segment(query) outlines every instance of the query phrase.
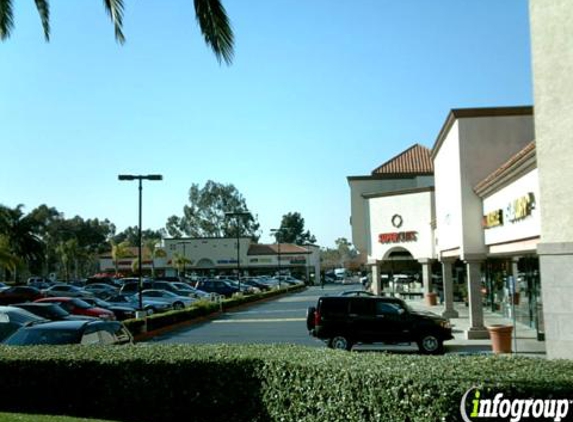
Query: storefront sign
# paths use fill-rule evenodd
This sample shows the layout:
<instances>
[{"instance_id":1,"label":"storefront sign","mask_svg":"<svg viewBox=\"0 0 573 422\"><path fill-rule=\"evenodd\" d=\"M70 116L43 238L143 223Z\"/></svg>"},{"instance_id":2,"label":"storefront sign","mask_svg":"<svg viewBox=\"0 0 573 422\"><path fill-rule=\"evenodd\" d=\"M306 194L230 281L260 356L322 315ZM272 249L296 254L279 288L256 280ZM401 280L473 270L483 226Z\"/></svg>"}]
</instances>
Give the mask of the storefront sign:
<instances>
[{"instance_id":1,"label":"storefront sign","mask_svg":"<svg viewBox=\"0 0 573 422\"><path fill-rule=\"evenodd\" d=\"M494 211L490 212L483 217L483 221L482 223L483 227L487 229L503 225L503 210L499 209Z\"/></svg>"},{"instance_id":2,"label":"storefront sign","mask_svg":"<svg viewBox=\"0 0 573 422\"><path fill-rule=\"evenodd\" d=\"M535 206L535 201L533 192L528 194L517 199L513 201L507 206L506 211L506 216L508 221L513 222L523 219L530 215Z\"/></svg>"},{"instance_id":3,"label":"storefront sign","mask_svg":"<svg viewBox=\"0 0 573 422\"><path fill-rule=\"evenodd\" d=\"M504 221L513 223L523 219L531 215L532 211L535 207L535 198L533 193L529 193L509 203L505 209L500 209L492 211L483 216L483 227L487 229L502 226Z\"/></svg>"},{"instance_id":4,"label":"storefront sign","mask_svg":"<svg viewBox=\"0 0 573 422\"><path fill-rule=\"evenodd\" d=\"M383 233L379 234L379 242L384 244L389 243L394 243L413 242L417 241L417 231L408 231L406 232L401 232Z\"/></svg>"}]
</instances>

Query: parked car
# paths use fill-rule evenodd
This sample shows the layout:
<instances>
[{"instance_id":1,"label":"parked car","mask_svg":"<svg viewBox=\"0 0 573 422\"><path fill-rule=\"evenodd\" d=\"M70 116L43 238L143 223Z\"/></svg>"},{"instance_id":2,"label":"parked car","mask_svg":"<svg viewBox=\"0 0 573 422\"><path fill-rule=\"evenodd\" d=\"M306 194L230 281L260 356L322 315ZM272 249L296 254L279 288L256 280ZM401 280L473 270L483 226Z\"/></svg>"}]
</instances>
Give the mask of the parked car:
<instances>
[{"instance_id":1,"label":"parked car","mask_svg":"<svg viewBox=\"0 0 573 422\"><path fill-rule=\"evenodd\" d=\"M355 343L378 343L395 344L416 342L421 353L428 354L436 354L443 353L443 342L453 338L450 324L448 320L432 313L415 312L402 299L382 297L356 297L327 296L319 298L316 307L310 307L307 312L307 327L312 336L326 341L330 348L350 350Z\"/></svg>"},{"instance_id":2,"label":"parked car","mask_svg":"<svg viewBox=\"0 0 573 422\"><path fill-rule=\"evenodd\" d=\"M157 301L147 298L142 298L143 310L147 312L148 315L150 315L171 310L172 308L171 304L169 303ZM116 295L105 300L113 305L132 307L132 309L136 310L139 308L139 304L138 295Z\"/></svg>"},{"instance_id":3,"label":"parked car","mask_svg":"<svg viewBox=\"0 0 573 422\"><path fill-rule=\"evenodd\" d=\"M241 283L258 289L261 291L267 291L271 289L272 287L257 280L258 279L249 278L247 279L241 279Z\"/></svg>"},{"instance_id":4,"label":"parked car","mask_svg":"<svg viewBox=\"0 0 573 422\"><path fill-rule=\"evenodd\" d=\"M79 315L95 317L106 320L114 320L115 318L114 313L108 310L93 306L78 298L64 297L50 297L48 298L39 299L35 302L42 303L53 303L57 304L73 315Z\"/></svg>"},{"instance_id":5,"label":"parked car","mask_svg":"<svg viewBox=\"0 0 573 422\"><path fill-rule=\"evenodd\" d=\"M2 282L0 282L0 290L8 288L9 286Z\"/></svg>"},{"instance_id":6,"label":"parked car","mask_svg":"<svg viewBox=\"0 0 573 422\"><path fill-rule=\"evenodd\" d=\"M15 286L7 288L0 290L0 305L6 305L30 301L33 301L42 297L43 297L39 289L29 286Z\"/></svg>"},{"instance_id":7,"label":"parked car","mask_svg":"<svg viewBox=\"0 0 573 422\"><path fill-rule=\"evenodd\" d=\"M110 296L118 294L119 289L113 285L102 283L94 283L85 286L83 289L92 293L97 297L102 298L106 298Z\"/></svg>"},{"instance_id":8,"label":"parked car","mask_svg":"<svg viewBox=\"0 0 573 422\"><path fill-rule=\"evenodd\" d=\"M234 280L228 279L224 279L221 281L224 281L228 283L239 290L244 294L247 295L258 293L261 291L259 288L254 287L242 282L239 285L239 282Z\"/></svg>"},{"instance_id":9,"label":"parked car","mask_svg":"<svg viewBox=\"0 0 573 422\"><path fill-rule=\"evenodd\" d=\"M50 280L43 277L30 277L29 279L28 277L26 284L27 286L31 286L39 289L43 289L47 288L51 286L51 284Z\"/></svg>"},{"instance_id":10,"label":"parked car","mask_svg":"<svg viewBox=\"0 0 573 422\"><path fill-rule=\"evenodd\" d=\"M211 300L215 296L219 296L218 294L205 292L201 290L195 288L183 282L172 282L171 284L177 289L175 293L179 295L187 296L205 300Z\"/></svg>"},{"instance_id":11,"label":"parked car","mask_svg":"<svg viewBox=\"0 0 573 422\"><path fill-rule=\"evenodd\" d=\"M369 291L361 290L346 290L348 291L343 291L338 294L340 296L369 297L373 297L377 296L373 293Z\"/></svg>"},{"instance_id":12,"label":"parked car","mask_svg":"<svg viewBox=\"0 0 573 422\"><path fill-rule=\"evenodd\" d=\"M196 299L184 296L179 296L173 293L163 290L153 289L149 289L142 292L142 297L145 298L166 303L168 303L176 310L184 309L186 307L190 307L193 303L197 301Z\"/></svg>"},{"instance_id":13,"label":"parked car","mask_svg":"<svg viewBox=\"0 0 573 422\"><path fill-rule=\"evenodd\" d=\"M139 281L126 281L119 290L119 294L124 295L133 295L139 293ZM142 280L142 290L151 289L153 288L153 283L149 280Z\"/></svg>"},{"instance_id":14,"label":"parked car","mask_svg":"<svg viewBox=\"0 0 573 422\"><path fill-rule=\"evenodd\" d=\"M108 284L116 287L120 287L122 283L119 280L112 277L106 277L102 276L102 277L88 277L85 283L86 286L90 284Z\"/></svg>"},{"instance_id":15,"label":"parked car","mask_svg":"<svg viewBox=\"0 0 573 422\"><path fill-rule=\"evenodd\" d=\"M47 320L37 316L25 310L11 306L0 306L0 341L6 338L15 332L20 328L29 324L35 324L47 322Z\"/></svg>"},{"instance_id":16,"label":"parked car","mask_svg":"<svg viewBox=\"0 0 573 422\"><path fill-rule=\"evenodd\" d=\"M30 326L24 326L3 341L2 344L12 346L77 344L86 345L114 345L133 344L133 337L121 322L109 322L98 320L91 321L59 321Z\"/></svg>"},{"instance_id":17,"label":"parked car","mask_svg":"<svg viewBox=\"0 0 573 422\"><path fill-rule=\"evenodd\" d=\"M44 297L89 297L94 296L94 293L80 288L76 286L67 284L57 284L41 291Z\"/></svg>"},{"instance_id":18,"label":"parked car","mask_svg":"<svg viewBox=\"0 0 573 422\"><path fill-rule=\"evenodd\" d=\"M54 303L43 303L30 302L26 303L16 304L14 306L27 311L37 316L51 321L72 320L92 320L96 319L95 317L72 315L60 306Z\"/></svg>"},{"instance_id":19,"label":"parked car","mask_svg":"<svg viewBox=\"0 0 573 422\"><path fill-rule=\"evenodd\" d=\"M198 281L195 287L200 290L210 293L216 293L226 297L230 297L235 293L239 292L239 289L228 282L223 280L216 280L202 280Z\"/></svg>"},{"instance_id":20,"label":"parked car","mask_svg":"<svg viewBox=\"0 0 573 422\"><path fill-rule=\"evenodd\" d=\"M117 320L122 321L128 319L135 318L135 312L134 308L110 303L110 302L94 297L92 298L83 298L82 300L91 305L99 308L106 309L112 311L115 316Z\"/></svg>"}]
</instances>

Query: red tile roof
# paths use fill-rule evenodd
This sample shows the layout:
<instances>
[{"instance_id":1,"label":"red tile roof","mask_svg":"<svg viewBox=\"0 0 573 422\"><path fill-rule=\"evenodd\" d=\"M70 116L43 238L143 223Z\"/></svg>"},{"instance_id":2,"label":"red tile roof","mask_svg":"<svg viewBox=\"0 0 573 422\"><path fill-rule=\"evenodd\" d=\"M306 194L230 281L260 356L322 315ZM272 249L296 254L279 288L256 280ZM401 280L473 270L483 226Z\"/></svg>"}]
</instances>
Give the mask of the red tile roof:
<instances>
[{"instance_id":1,"label":"red tile roof","mask_svg":"<svg viewBox=\"0 0 573 422\"><path fill-rule=\"evenodd\" d=\"M381 165L372 171L372 175L383 174L433 174L433 163L431 159L431 151L430 149L419 144L416 144Z\"/></svg>"}]
</instances>

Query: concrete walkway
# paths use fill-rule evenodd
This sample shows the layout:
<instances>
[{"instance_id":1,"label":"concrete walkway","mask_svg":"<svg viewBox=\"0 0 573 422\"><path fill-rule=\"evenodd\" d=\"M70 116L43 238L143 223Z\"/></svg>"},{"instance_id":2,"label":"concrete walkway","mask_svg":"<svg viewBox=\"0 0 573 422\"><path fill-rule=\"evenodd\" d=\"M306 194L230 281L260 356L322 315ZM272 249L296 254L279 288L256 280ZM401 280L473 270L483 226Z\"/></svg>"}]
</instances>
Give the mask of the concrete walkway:
<instances>
[{"instance_id":1,"label":"concrete walkway","mask_svg":"<svg viewBox=\"0 0 573 422\"><path fill-rule=\"evenodd\" d=\"M450 319L453 329L455 339L445 342L446 349L446 353L473 354L491 353L491 340L466 340L465 335L465 331L469 326L469 308L462 303L455 303L455 308L459 314L459 318L454 318ZM512 344L513 353L520 356L539 357L545 358L546 354L545 342L537 340L536 330L518 322L513 334L516 336L517 344L517 349L513 339ZM486 327L493 324L513 325L513 321L500 315L493 313L489 309L484 309L484 319ZM414 310L429 311L441 315L443 309L443 305L433 306L427 306L423 300L417 299L406 301Z\"/></svg>"}]
</instances>

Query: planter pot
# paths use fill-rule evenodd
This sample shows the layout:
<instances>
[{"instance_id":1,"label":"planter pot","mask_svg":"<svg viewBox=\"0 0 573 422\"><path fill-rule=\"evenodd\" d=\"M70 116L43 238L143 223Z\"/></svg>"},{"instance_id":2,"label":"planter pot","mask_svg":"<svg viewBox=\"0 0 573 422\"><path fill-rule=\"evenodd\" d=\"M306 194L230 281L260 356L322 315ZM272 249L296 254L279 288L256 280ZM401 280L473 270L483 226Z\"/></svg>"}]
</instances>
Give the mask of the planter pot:
<instances>
[{"instance_id":1,"label":"planter pot","mask_svg":"<svg viewBox=\"0 0 573 422\"><path fill-rule=\"evenodd\" d=\"M432 292L425 294L425 299L426 305L431 306L436 306L437 304L437 294L433 292Z\"/></svg>"},{"instance_id":2,"label":"planter pot","mask_svg":"<svg viewBox=\"0 0 573 422\"><path fill-rule=\"evenodd\" d=\"M511 326L496 324L497 325L488 326L487 329L488 329L492 344L492 350L495 354L510 353L513 351L511 346L513 326Z\"/></svg>"}]
</instances>

